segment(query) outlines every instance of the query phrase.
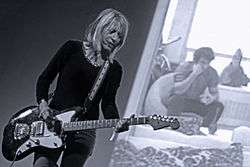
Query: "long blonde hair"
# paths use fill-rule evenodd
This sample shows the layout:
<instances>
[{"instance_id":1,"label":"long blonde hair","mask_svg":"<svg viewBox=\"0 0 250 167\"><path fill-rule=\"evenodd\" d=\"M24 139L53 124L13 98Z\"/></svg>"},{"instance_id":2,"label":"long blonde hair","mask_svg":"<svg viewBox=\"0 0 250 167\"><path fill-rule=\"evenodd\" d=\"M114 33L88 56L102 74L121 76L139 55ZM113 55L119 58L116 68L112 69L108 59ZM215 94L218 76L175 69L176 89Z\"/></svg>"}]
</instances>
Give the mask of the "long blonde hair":
<instances>
[{"instance_id":1,"label":"long blonde hair","mask_svg":"<svg viewBox=\"0 0 250 167\"><path fill-rule=\"evenodd\" d=\"M88 28L85 32L85 42L87 42L87 46L91 49L98 54L100 54L101 50L101 40L100 42L101 36L102 31L103 33L104 27L107 27L107 31L111 30L112 28L116 28L119 32L121 40L121 41L111 54L114 54L110 56L114 56L120 49L124 44L128 33L128 30L129 24L125 16L120 12L116 10L109 8L111 9L106 9L101 12L94 21L90 24Z\"/></svg>"}]
</instances>

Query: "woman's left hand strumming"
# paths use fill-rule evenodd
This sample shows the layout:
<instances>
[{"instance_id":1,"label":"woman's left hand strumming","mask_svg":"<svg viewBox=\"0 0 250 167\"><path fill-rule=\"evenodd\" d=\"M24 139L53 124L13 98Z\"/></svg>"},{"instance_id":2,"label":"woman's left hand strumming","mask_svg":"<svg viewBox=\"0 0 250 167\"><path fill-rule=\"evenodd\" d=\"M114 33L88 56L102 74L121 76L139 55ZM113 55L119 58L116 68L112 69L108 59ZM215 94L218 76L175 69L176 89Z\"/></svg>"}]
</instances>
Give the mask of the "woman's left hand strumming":
<instances>
[{"instance_id":1,"label":"woman's left hand strumming","mask_svg":"<svg viewBox=\"0 0 250 167\"><path fill-rule=\"evenodd\" d=\"M114 131L117 133L124 132L124 131L128 131L129 129L129 125L127 121L128 120L120 120L117 124Z\"/></svg>"},{"instance_id":2,"label":"woman's left hand strumming","mask_svg":"<svg viewBox=\"0 0 250 167\"><path fill-rule=\"evenodd\" d=\"M118 133L126 131L130 130L129 129L129 125L128 120L122 120L124 119L120 120L117 124L115 128L115 132ZM134 118L136 116L134 114L130 116L130 118Z\"/></svg>"}]
</instances>

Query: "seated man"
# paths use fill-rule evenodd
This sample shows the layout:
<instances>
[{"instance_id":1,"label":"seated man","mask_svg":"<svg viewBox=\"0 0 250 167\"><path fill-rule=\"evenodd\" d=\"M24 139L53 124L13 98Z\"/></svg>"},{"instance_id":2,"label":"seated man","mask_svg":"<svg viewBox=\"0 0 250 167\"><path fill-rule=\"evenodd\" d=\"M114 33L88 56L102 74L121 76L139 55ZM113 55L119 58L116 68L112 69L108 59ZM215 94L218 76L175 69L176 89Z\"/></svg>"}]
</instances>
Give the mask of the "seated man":
<instances>
[{"instance_id":1,"label":"seated man","mask_svg":"<svg viewBox=\"0 0 250 167\"><path fill-rule=\"evenodd\" d=\"M215 69L210 66L210 62L214 59L214 54L212 49L208 47L203 47L198 49L194 52L193 61L189 62L185 62L177 67L175 71L175 79L173 92L171 97L167 101L167 106L169 115L179 116L184 112L193 112L203 117L203 126L208 127L210 134L214 134L217 129L217 122L221 115L224 108L223 104L218 101L218 91L217 87L219 82L219 77ZM207 93L203 94L207 88Z\"/></svg>"},{"instance_id":2,"label":"seated man","mask_svg":"<svg viewBox=\"0 0 250 167\"><path fill-rule=\"evenodd\" d=\"M230 86L235 87L247 86L248 82L250 82L250 80L244 72L243 68L241 67L242 53L240 49L238 49L235 53L232 58L232 60L228 66L226 66L226 67L223 71L220 78L221 81L220 81L222 85Z\"/></svg>"}]
</instances>

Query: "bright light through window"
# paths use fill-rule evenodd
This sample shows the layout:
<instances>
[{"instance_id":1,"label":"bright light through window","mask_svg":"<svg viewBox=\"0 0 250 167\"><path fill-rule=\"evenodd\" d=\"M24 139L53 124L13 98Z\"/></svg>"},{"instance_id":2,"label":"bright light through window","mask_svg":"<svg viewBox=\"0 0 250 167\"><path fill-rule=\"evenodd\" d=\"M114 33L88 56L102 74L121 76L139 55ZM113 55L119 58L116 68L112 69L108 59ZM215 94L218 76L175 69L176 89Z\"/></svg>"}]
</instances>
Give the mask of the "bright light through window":
<instances>
[{"instance_id":1,"label":"bright light through window","mask_svg":"<svg viewBox=\"0 0 250 167\"><path fill-rule=\"evenodd\" d=\"M250 1L244 0L198 0L198 2L193 21L190 34L188 39L187 48L191 48L196 49L203 46L211 47L216 53L226 54L224 55L232 56L237 49L241 48L243 55L248 60L244 59L241 64L246 74L250 77L250 23L248 20L250 13L249 6L250 8ZM231 58L220 57L217 55L216 59L212 62L212 66L218 71L219 75L226 65L228 65L231 60ZM187 59L191 59L189 52L187 58Z\"/></svg>"},{"instance_id":2,"label":"bright light through window","mask_svg":"<svg viewBox=\"0 0 250 167\"><path fill-rule=\"evenodd\" d=\"M178 0L171 0L169 5L167 14L166 15L164 24L162 34L163 34L162 37L163 43L167 43L167 42L169 35L171 29L174 16L175 12L178 2Z\"/></svg>"},{"instance_id":3,"label":"bright light through window","mask_svg":"<svg viewBox=\"0 0 250 167\"><path fill-rule=\"evenodd\" d=\"M201 46L209 46L213 48L216 52L231 55L239 48L243 51L244 57L250 58L250 49L249 45L250 41L250 23L248 20L250 13L249 6L250 8L250 1L242 0L199 0L197 6L189 38L187 46L189 48L197 48Z\"/></svg>"}]
</instances>

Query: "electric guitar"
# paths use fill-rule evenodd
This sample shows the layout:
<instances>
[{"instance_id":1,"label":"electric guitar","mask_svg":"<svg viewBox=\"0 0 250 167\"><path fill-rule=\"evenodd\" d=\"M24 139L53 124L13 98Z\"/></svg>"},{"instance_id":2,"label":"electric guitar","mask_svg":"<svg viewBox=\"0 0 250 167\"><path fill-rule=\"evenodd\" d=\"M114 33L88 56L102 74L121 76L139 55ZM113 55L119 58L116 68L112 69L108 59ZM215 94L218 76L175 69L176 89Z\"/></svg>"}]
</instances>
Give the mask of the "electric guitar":
<instances>
[{"instance_id":1,"label":"electric guitar","mask_svg":"<svg viewBox=\"0 0 250 167\"><path fill-rule=\"evenodd\" d=\"M64 139L68 132L75 131L79 131L87 129L91 129L108 128L115 127L119 120L119 119L94 120L82 121L72 121L72 119L77 113L81 112L81 108L76 107L61 111L54 110L53 114L56 119L55 123L53 124L53 128L49 128L47 120L46 122L41 118L39 118L39 110L37 106L30 106L21 110L12 116L8 123L4 129L2 145L2 151L3 155L7 160L12 161L16 161L22 159L35 151L37 152L46 150L47 149L58 149L64 147ZM172 117L153 115L148 117L126 118L122 119L127 121L128 125L150 124L154 130L160 129L165 127L169 127L173 129L179 129L179 123L177 119Z\"/></svg>"}]
</instances>

